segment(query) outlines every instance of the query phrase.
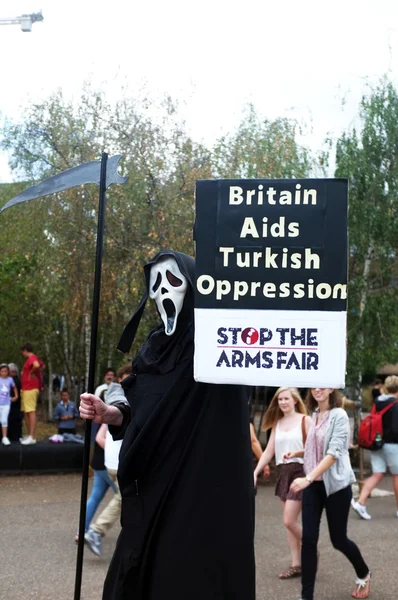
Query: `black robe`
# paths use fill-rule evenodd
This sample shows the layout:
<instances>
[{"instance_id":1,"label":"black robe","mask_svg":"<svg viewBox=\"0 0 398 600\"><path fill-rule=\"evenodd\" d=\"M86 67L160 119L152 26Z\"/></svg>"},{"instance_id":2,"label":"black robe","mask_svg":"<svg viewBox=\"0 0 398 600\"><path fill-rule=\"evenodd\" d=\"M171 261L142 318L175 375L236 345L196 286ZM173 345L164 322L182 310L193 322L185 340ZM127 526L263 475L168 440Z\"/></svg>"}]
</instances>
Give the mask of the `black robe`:
<instances>
[{"instance_id":1,"label":"black robe","mask_svg":"<svg viewBox=\"0 0 398 600\"><path fill-rule=\"evenodd\" d=\"M115 437L125 437L120 454L118 477L122 498L122 529L104 586L103 600L255 600L254 534L254 497L247 393L245 387L196 383L193 378L193 292L194 262L190 257L170 251L164 251L175 258L190 284L174 336L165 336L163 325L153 330L133 361L133 373L124 383L130 409L119 406L125 415L121 429L111 428ZM138 321L144 309L140 306ZM149 271L146 267L147 284L149 280Z\"/></svg>"}]
</instances>

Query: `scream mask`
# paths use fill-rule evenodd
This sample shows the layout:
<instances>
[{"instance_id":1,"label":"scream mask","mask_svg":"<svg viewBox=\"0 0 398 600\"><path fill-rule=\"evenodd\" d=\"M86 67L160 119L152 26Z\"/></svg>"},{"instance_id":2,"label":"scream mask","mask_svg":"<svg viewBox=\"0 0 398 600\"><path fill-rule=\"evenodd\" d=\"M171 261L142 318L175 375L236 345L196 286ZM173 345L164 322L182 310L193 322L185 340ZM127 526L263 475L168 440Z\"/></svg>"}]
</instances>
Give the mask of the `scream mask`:
<instances>
[{"instance_id":1,"label":"scream mask","mask_svg":"<svg viewBox=\"0 0 398 600\"><path fill-rule=\"evenodd\" d=\"M151 266L150 272L149 289L149 297L156 302L157 308L160 316L164 324L166 335L170 336L174 334L176 328L178 316L182 308L188 285L187 279L181 272L175 259L167 255Z\"/></svg>"}]
</instances>

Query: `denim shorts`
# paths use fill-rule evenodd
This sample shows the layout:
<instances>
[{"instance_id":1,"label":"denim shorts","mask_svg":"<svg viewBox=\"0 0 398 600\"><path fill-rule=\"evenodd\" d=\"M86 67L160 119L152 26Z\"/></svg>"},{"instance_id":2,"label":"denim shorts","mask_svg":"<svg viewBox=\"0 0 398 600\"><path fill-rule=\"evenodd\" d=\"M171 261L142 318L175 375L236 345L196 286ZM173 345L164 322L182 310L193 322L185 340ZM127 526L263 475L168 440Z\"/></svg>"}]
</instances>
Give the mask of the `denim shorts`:
<instances>
[{"instance_id":1,"label":"denim shorts","mask_svg":"<svg viewBox=\"0 0 398 600\"><path fill-rule=\"evenodd\" d=\"M385 443L381 449L376 451L371 451L371 465L373 473L386 473L388 468L392 475L398 475L398 444Z\"/></svg>"}]
</instances>

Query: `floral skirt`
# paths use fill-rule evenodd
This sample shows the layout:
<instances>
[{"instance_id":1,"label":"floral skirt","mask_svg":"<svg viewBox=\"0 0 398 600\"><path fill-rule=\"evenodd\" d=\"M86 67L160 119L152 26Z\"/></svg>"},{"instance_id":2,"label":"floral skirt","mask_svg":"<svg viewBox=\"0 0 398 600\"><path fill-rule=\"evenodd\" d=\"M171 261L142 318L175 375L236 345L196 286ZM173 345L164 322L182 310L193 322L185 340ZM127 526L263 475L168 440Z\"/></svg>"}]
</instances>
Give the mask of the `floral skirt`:
<instances>
[{"instance_id":1,"label":"floral skirt","mask_svg":"<svg viewBox=\"0 0 398 600\"><path fill-rule=\"evenodd\" d=\"M279 476L276 484L275 493L282 501L291 500L298 501L302 501L302 492L294 492L290 490L290 485L296 478L305 477L303 466L301 463L293 462L280 465L278 466Z\"/></svg>"}]
</instances>

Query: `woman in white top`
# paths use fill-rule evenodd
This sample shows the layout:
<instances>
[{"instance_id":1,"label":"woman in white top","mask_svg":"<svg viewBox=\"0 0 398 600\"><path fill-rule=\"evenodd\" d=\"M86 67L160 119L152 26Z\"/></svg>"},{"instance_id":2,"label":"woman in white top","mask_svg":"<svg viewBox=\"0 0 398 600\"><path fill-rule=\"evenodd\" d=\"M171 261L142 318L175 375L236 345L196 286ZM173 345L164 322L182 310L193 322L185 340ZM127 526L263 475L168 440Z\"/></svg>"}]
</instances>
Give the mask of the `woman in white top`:
<instances>
[{"instance_id":1,"label":"woman in white top","mask_svg":"<svg viewBox=\"0 0 398 600\"><path fill-rule=\"evenodd\" d=\"M276 486L275 493L280 499L282 504L284 525L287 531L288 539L291 555L291 567L286 571L279 574L279 579L288 579L301 575L301 546L302 530L299 520L301 509L302 493L290 491L290 485L296 478L304 475L302 458L292 458L285 460L284 455L293 450L303 451L307 433L311 425L311 418L307 416L306 408L296 388L281 387L276 392L265 415L263 430L272 429L270 438L266 448L262 455L254 472L254 485L256 486L259 474L275 455L276 464L279 468L279 476Z\"/></svg>"}]
</instances>

